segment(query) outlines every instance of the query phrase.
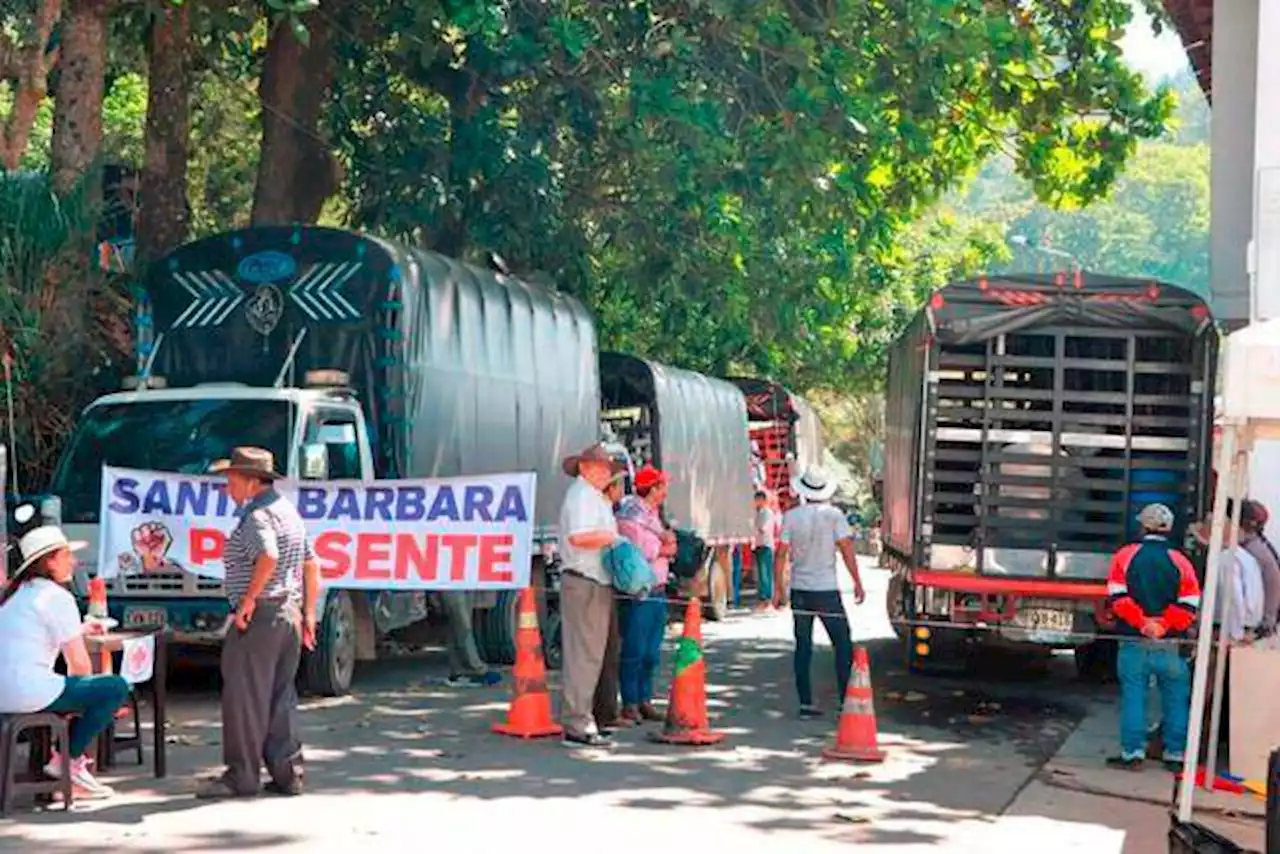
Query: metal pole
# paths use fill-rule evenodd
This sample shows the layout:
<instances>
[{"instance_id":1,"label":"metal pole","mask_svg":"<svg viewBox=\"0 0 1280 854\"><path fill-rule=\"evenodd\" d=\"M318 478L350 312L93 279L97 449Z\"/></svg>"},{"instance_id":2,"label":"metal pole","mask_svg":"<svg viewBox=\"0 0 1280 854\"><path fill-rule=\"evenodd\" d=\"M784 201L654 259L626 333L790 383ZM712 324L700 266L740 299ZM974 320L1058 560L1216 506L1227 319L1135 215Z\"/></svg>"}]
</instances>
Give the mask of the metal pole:
<instances>
[{"instance_id":1,"label":"metal pole","mask_svg":"<svg viewBox=\"0 0 1280 854\"><path fill-rule=\"evenodd\" d=\"M1234 595L1229 595L1225 603L1224 616L1219 629L1207 755L1205 767L1205 790L1212 791L1216 774L1218 737L1221 730L1221 716L1225 681L1228 669L1231 640L1226 629L1231 625L1237 605ZM1231 519L1233 536L1225 573L1228 583L1227 591L1235 591L1234 580L1238 575L1237 553L1239 549L1239 528L1246 482L1248 454L1237 452L1233 471L1232 496L1235 500ZM1220 578L1224 577L1224 571L1220 569Z\"/></svg>"},{"instance_id":2,"label":"metal pole","mask_svg":"<svg viewBox=\"0 0 1280 854\"><path fill-rule=\"evenodd\" d=\"M1179 785L1178 816L1180 821L1189 821L1192 815L1195 779L1204 721L1204 703L1208 686L1209 657L1212 643L1213 619L1224 530L1228 484L1235 473L1231 470L1235 463L1238 423L1233 420L1224 425L1221 448L1218 455L1219 487L1215 495L1204 587L1202 595L1187 742L1184 754L1184 772Z\"/></svg>"}]
</instances>

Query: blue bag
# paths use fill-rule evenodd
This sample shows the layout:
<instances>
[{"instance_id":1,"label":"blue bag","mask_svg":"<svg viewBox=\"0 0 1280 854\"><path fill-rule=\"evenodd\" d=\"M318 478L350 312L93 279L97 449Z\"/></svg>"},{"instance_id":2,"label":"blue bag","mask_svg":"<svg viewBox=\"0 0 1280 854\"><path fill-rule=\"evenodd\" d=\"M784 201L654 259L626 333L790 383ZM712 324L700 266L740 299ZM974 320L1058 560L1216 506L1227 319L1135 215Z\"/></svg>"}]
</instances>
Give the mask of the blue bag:
<instances>
[{"instance_id":1,"label":"blue bag","mask_svg":"<svg viewBox=\"0 0 1280 854\"><path fill-rule=\"evenodd\" d=\"M652 589L657 583L657 578L651 566L640 549L629 541L624 539L605 550L602 557L604 566L611 574L614 588L621 592L630 595L642 594Z\"/></svg>"}]
</instances>

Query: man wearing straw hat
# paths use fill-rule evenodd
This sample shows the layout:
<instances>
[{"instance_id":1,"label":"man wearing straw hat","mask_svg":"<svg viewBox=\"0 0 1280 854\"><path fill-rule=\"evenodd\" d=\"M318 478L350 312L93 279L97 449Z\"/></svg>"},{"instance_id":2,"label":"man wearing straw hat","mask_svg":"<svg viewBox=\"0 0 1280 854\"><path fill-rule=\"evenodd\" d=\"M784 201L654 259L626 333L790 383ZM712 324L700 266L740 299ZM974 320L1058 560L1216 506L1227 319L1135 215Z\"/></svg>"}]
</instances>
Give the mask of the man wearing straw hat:
<instances>
[{"instance_id":1,"label":"man wearing straw hat","mask_svg":"<svg viewBox=\"0 0 1280 854\"><path fill-rule=\"evenodd\" d=\"M837 561L842 560L853 581L855 602L860 605L866 598L856 559L852 530L844 514L830 502L838 487L822 470L810 469L792 481L792 488L805 503L788 511L783 518L778 560L778 577L789 578L795 639L794 676L802 718L814 718L823 714L814 702L811 675L814 618L820 619L833 645L839 698L843 699L852 668L853 649L849 622L840 591L837 573Z\"/></svg>"},{"instance_id":2,"label":"man wearing straw hat","mask_svg":"<svg viewBox=\"0 0 1280 854\"><path fill-rule=\"evenodd\" d=\"M240 520L228 538L224 552L225 584L234 613L221 653L224 773L199 792L203 798L249 797L260 793L260 769L265 761L271 780L267 789L277 794L294 795L302 793L302 749L297 733L297 697L295 682L302 647L314 649L320 572L304 524L295 506L276 491L273 484L279 479L271 452L260 448L242 447L234 449L229 460L216 462L211 470L227 474L227 495L242 508Z\"/></svg>"},{"instance_id":3,"label":"man wearing straw hat","mask_svg":"<svg viewBox=\"0 0 1280 854\"><path fill-rule=\"evenodd\" d=\"M601 734L593 715L594 700L604 665L615 607L611 575L603 563L602 552L620 539L613 509L604 493L614 475L625 468L599 443L562 460L564 473L574 479L565 496L559 520L563 569L560 599L562 622L562 718L565 746L580 748L611 747L612 741Z\"/></svg>"}]
</instances>

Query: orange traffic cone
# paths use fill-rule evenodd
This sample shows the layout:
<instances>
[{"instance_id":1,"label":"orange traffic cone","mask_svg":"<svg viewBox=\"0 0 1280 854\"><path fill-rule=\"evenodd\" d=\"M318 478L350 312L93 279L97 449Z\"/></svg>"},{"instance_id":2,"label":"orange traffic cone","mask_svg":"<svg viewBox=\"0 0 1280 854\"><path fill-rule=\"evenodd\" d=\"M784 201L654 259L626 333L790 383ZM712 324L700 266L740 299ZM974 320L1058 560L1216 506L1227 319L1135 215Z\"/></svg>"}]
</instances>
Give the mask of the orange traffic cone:
<instances>
[{"instance_id":1,"label":"orange traffic cone","mask_svg":"<svg viewBox=\"0 0 1280 854\"><path fill-rule=\"evenodd\" d=\"M650 734L650 739L659 743L702 746L717 744L725 738L725 733L710 730L706 704L706 667L701 648L701 608L698 598L692 598L687 605L682 636L677 649L673 680L669 697L667 715L663 731Z\"/></svg>"},{"instance_id":2,"label":"orange traffic cone","mask_svg":"<svg viewBox=\"0 0 1280 854\"><path fill-rule=\"evenodd\" d=\"M492 728L495 733L522 738L541 738L561 735L563 730L553 719L533 588L527 586L520 594L516 640L516 658L513 673L514 679L513 696L506 722L494 723Z\"/></svg>"},{"instance_id":3,"label":"orange traffic cone","mask_svg":"<svg viewBox=\"0 0 1280 854\"><path fill-rule=\"evenodd\" d=\"M868 657L865 648L860 646L855 651L854 661L839 720L835 743L821 752L825 759L864 762L879 762L884 760L886 754L879 748Z\"/></svg>"}]
</instances>

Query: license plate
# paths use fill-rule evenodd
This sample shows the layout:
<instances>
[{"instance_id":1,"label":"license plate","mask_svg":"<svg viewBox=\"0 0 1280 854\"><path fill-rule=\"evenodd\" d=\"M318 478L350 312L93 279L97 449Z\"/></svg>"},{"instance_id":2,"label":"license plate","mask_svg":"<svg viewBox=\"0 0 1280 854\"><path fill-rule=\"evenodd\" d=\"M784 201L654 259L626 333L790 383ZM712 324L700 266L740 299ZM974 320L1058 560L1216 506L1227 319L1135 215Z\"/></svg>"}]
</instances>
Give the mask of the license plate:
<instances>
[{"instance_id":1,"label":"license plate","mask_svg":"<svg viewBox=\"0 0 1280 854\"><path fill-rule=\"evenodd\" d=\"M1018 609L1012 623L1018 627L1033 631L1041 631L1069 633L1074 629L1074 611L1034 607Z\"/></svg>"},{"instance_id":2,"label":"license plate","mask_svg":"<svg viewBox=\"0 0 1280 854\"><path fill-rule=\"evenodd\" d=\"M167 610L163 608L144 608L127 608L124 613L124 624L126 628L161 627L165 626L167 622Z\"/></svg>"}]
</instances>

